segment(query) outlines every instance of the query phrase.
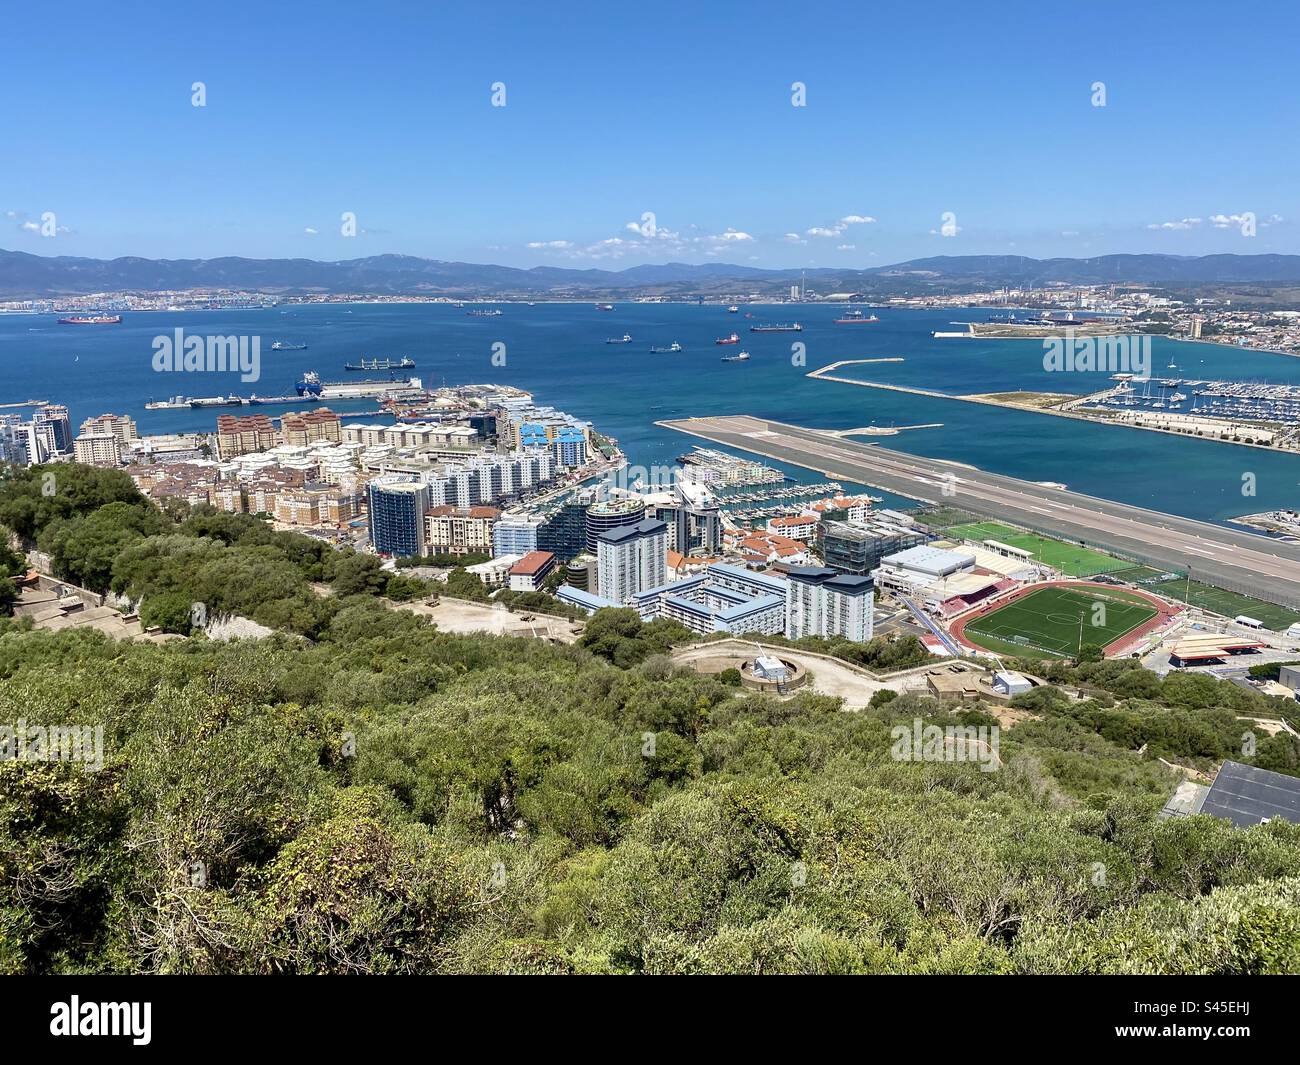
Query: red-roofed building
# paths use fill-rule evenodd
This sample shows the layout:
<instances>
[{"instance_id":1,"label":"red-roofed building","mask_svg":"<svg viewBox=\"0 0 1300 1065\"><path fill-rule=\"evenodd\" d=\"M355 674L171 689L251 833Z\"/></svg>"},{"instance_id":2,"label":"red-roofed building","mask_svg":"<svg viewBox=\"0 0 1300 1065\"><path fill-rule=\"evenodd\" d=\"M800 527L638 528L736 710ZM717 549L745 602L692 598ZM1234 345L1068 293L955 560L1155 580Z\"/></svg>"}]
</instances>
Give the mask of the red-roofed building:
<instances>
[{"instance_id":1,"label":"red-roofed building","mask_svg":"<svg viewBox=\"0 0 1300 1065\"><path fill-rule=\"evenodd\" d=\"M556 565L556 557L552 552L542 551L530 551L511 567L509 574L509 586L512 591L535 591L539 589L548 575L553 571Z\"/></svg>"},{"instance_id":2,"label":"red-roofed building","mask_svg":"<svg viewBox=\"0 0 1300 1065\"><path fill-rule=\"evenodd\" d=\"M815 514L804 514L796 516L784 516L770 518L767 523L767 531L805 543L815 538L820 516Z\"/></svg>"}]
</instances>

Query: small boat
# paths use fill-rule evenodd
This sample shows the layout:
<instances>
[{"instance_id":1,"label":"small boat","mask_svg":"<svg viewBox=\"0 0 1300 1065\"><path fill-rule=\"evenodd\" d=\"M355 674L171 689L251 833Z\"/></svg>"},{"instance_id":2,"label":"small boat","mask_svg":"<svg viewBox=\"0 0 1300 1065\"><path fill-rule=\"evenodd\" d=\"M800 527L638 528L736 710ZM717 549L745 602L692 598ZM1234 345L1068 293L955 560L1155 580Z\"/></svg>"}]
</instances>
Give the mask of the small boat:
<instances>
[{"instance_id":1,"label":"small boat","mask_svg":"<svg viewBox=\"0 0 1300 1065\"><path fill-rule=\"evenodd\" d=\"M655 347L653 346L649 349L650 353L681 353L684 349L680 343L674 341L669 347Z\"/></svg>"},{"instance_id":2,"label":"small boat","mask_svg":"<svg viewBox=\"0 0 1300 1065\"><path fill-rule=\"evenodd\" d=\"M737 362L749 360L750 356L748 352L742 351L734 355L721 357L721 361L726 362Z\"/></svg>"},{"instance_id":3,"label":"small boat","mask_svg":"<svg viewBox=\"0 0 1300 1065\"><path fill-rule=\"evenodd\" d=\"M630 334L625 334L620 338L607 338L605 342L607 344L627 344L632 342L632 338Z\"/></svg>"},{"instance_id":4,"label":"small boat","mask_svg":"<svg viewBox=\"0 0 1300 1065\"><path fill-rule=\"evenodd\" d=\"M721 345L738 344L740 339L738 333L732 332L729 336L716 339L714 344Z\"/></svg>"},{"instance_id":5,"label":"small boat","mask_svg":"<svg viewBox=\"0 0 1300 1065\"><path fill-rule=\"evenodd\" d=\"M614 311L614 305L607 303L598 303L595 308L599 311Z\"/></svg>"},{"instance_id":6,"label":"small boat","mask_svg":"<svg viewBox=\"0 0 1300 1065\"><path fill-rule=\"evenodd\" d=\"M734 314L739 312L739 309L737 305L731 305L727 308L727 312Z\"/></svg>"},{"instance_id":7,"label":"small boat","mask_svg":"<svg viewBox=\"0 0 1300 1065\"><path fill-rule=\"evenodd\" d=\"M271 344L270 349L275 351L286 350L305 350L308 346L304 343L296 344L277 340Z\"/></svg>"}]
</instances>

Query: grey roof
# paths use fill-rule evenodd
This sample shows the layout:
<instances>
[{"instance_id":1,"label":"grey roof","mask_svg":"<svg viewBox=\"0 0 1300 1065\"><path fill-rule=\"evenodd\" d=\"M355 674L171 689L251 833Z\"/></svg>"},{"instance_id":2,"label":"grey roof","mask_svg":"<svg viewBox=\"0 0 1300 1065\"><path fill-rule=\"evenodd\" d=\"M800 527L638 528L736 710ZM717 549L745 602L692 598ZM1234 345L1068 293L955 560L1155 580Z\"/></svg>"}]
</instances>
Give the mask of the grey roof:
<instances>
[{"instance_id":1,"label":"grey roof","mask_svg":"<svg viewBox=\"0 0 1300 1065\"><path fill-rule=\"evenodd\" d=\"M646 519L632 525L618 526L598 534L598 540L608 543L619 543L642 536L651 535L667 529L667 524L656 519Z\"/></svg>"},{"instance_id":2,"label":"grey roof","mask_svg":"<svg viewBox=\"0 0 1300 1065\"><path fill-rule=\"evenodd\" d=\"M825 582L825 587L851 593L864 591L873 587L873 579L868 576L858 576L846 574L841 574Z\"/></svg>"},{"instance_id":3,"label":"grey roof","mask_svg":"<svg viewBox=\"0 0 1300 1065\"><path fill-rule=\"evenodd\" d=\"M790 579L818 583L824 582L836 576L839 571L826 567L804 566L792 566L787 568L785 572Z\"/></svg>"},{"instance_id":4,"label":"grey roof","mask_svg":"<svg viewBox=\"0 0 1300 1065\"><path fill-rule=\"evenodd\" d=\"M1238 827L1248 827L1259 823L1266 818L1278 818L1300 825L1300 778L1293 777L1231 761L1225 761L1206 797L1201 812L1229 819Z\"/></svg>"}]
</instances>

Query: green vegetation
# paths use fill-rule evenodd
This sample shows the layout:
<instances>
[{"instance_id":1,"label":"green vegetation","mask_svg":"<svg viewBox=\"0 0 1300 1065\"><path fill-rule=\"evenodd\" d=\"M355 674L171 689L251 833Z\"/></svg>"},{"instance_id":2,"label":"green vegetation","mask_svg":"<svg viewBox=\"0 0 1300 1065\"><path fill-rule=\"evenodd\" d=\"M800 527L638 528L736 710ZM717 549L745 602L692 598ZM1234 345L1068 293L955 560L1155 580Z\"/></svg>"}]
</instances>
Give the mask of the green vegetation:
<instances>
[{"instance_id":1,"label":"green vegetation","mask_svg":"<svg viewBox=\"0 0 1300 1065\"><path fill-rule=\"evenodd\" d=\"M897 672L938 661L917 637L909 635L900 637L878 636L866 643L857 643L837 637L830 638L810 636L792 640L777 634L750 634L747 638L770 645L788 647L829 655L880 674ZM711 639L722 640L732 638L728 633L716 633Z\"/></svg>"},{"instance_id":2,"label":"green vegetation","mask_svg":"<svg viewBox=\"0 0 1300 1065\"><path fill-rule=\"evenodd\" d=\"M966 624L964 633L972 642L984 646L986 638L1002 646L986 648L995 651L1019 647L1021 655L1025 644L1053 655L1077 655L1090 646L1098 657L1101 649L1155 617L1157 611L1152 607L1110 594L1089 593L1062 587L1042 587Z\"/></svg>"},{"instance_id":3,"label":"green vegetation","mask_svg":"<svg viewBox=\"0 0 1300 1065\"><path fill-rule=\"evenodd\" d=\"M466 567L483 563L490 560L490 555L469 553L471 554L436 554L420 556L409 556L396 559L396 564L398 568L427 567Z\"/></svg>"},{"instance_id":4,"label":"green vegetation","mask_svg":"<svg viewBox=\"0 0 1300 1065\"><path fill-rule=\"evenodd\" d=\"M163 614L217 588L253 616L281 616L284 632L259 641L112 642L95 631L33 632L27 623L0 619L0 722L103 726L103 766L97 772L69 762L0 760L0 973L1300 973L1300 827L1277 821L1242 831L1214 818L1156 819L1177 778L1157 757L1204 769L1239 751L1243 717L1292 714L1296 705L1201 675L1156 676L1131 662L1013 662L1050 682L1014 699L1018 723L1000 733L1000 768L891 758L894 726L990 724L986 710L889 692L858 713L808 691L781 699L674 667L665 652L692 635L669 621L643 623L632 610L598 611L578 644L442 633L417 614L384 607L371 569L226 515L163 513L87 473L76 506L47 508L24 535L40 539L62 521L73 526L57 563L103 570L109 531L99 509L125 503L130 534L106 567L110 580L144 588ZM1253 763L1300 774L1296 740L1285 733L1260 740ZM36 504L22 483L0 483L0 515ZM871 642L861 652L878 664L912 649Z\"/></svg>"},{"instance_id":5,"label":"green vegetation","mask_svg":"<svg viewBox=\"0 0 1300 1065\"><path fill-rule=\"evenodd\" d=\"M1082 577L1131 567L1132 563L1121 560L1103 552L1070 543L1016 530L1008 526L993 522L979 522L965 525L955 525L945 529L946 535L981 542L986 539L992 539L1030 552L1035 560L1069 576Z\"/></svg>"}]
</instances>

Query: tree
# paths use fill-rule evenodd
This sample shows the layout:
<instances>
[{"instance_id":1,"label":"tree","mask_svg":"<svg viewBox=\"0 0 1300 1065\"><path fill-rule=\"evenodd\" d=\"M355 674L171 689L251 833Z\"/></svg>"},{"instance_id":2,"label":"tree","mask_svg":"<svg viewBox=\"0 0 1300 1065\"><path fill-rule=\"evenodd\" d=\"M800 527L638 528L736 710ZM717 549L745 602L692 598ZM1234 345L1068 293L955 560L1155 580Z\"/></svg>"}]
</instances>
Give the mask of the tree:
<instances>
[{"instance_id":1,"label":"tree","mask_svg":"<svg viewBox=\"0 0 1300 1065\"><path fill-rule=\"evenodd\" d=\"M377 556L348 551L338 554L331 562L331 587L337 596L342 597L359 594L372 595L380 594L390 579L382 568L382 564Z\"/></svg>"}]
</instances>

